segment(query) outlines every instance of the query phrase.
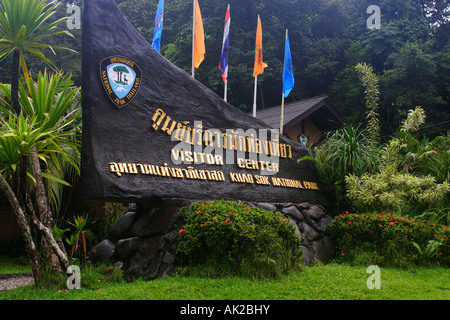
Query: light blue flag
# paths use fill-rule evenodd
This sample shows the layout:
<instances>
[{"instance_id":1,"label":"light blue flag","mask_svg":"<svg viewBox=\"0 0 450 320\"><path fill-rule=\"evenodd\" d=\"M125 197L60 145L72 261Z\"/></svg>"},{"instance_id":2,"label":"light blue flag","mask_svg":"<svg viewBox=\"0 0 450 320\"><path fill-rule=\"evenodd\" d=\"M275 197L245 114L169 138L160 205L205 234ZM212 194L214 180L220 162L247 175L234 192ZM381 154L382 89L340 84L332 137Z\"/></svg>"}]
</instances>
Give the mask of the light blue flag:
<instances>
[{"instance_id":1,"label":"light blue flag","mask_svg":"<svg viewBox=\"0 0 450 320\"><path fill-rule=\"evenodd\" d=\"M294 81L292 64L290 48L288 35L286 32L285 53L284 59L283 74L283 92L285 97L287 97L294 86Z\"/></svg>"},{"instance_id":2,"label":"light blue flag","mask_svg":"<svg viewBox=\"0 0 450 320\"><path fill-rule=\"evenodd\" d=\"M163 25L164 5L164 0L160 0L155 18L155 26L152 47L159 52L160 52L160 47L161 37Z\"/></svg>"}]
</instances>

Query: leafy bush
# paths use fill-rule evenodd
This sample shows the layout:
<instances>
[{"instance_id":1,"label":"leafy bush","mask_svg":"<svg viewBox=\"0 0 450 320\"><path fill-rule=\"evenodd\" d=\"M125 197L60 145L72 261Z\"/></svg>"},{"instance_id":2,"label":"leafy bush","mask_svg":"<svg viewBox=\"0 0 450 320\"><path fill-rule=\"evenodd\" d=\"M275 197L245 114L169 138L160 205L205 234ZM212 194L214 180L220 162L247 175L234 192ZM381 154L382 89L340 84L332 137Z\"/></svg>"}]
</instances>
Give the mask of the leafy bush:
<instances>
[{"instance_id":1,"label":"leafy bush","mask_svg":"<svg viewBox=\"0 0 450 320\"><path fill-rule=\"evenodd\" d=\"M423 222L387 213L379 213L351 214L347 213L336 216L330 227L331 235L336 239L339 253L337 259L358 264L375 264L381 266L405 267L415 265L439 265L450 266L450 228L444 225L439 225L429 222Z\"/></svg>"},{"instance_id":2,"label":"leafy bush","mask_svg":"<svg viewBox=\"0 0 450 320\"><path fill-rule=\"evenodd\" d=\"M347 190L347 196L360 212L378 210L391 211L395 210L404 215L421 214L428 211L449 212L450 189L449 168L448 137L437 137L431 142L417 140L414 134L425 121L425 112L421 107L417 107L413 110L410 110L397 135L381 147L379 171L360 175L350 172L345 178Z\"/></svg>"},{"instance_id":3,"label":"leafy bush","mask_svg":"<svg viewBox=\"0 0 450 320\"><path fill-rule=\"evenodd\" d=\"M194 203L189 207L182 208L179 212L185 223L179 231L178 246L178 252L187 262L189 266L196 266L200 265L212 268L213 272L220 275L226 274L245 275L255 278L270 276L277 276L296 266L301 261L300 238L295 232L295 227L281 213L269 211L259 208L251 208L247 205L234 202L221 200L210 203Z\"/></svg>"},{"instance_id":4,"label":"leafy bush","mask_svg":"<svg viewBox=\"0 0 450 320\"><path fill-rule=\"evenodd\" d=\"M368 131L358 126L353 126L347 123L347 125L327 134L326 139L311 155L300 158L297 162L308 160L313 161L316 165L320 180L324 181L334 188L336 195L336 200L331 201L337 206L345 203L346 185L345 176L349 174L354 174L359 176L368 171L372 170L371 147Z\"/></svg>"},{"instance_id":5,"label":"leafy bush","mask_svg":"<svg viewBox=\"0 0 450 320\"><path fill-rule=\"evenodd\" d=\"M421 177L394 171L391 167L376 174L365 174L359 177L350 174L346 177L347 187L347 195L356 207L361 211L383 210L388 211L399 209L404 215L414 210L422 212L429 208L438 207L445 207L447 198L450 191L450 187L447 181L440 183L436 183L434 177L430 176Z\"/></svg>"}]
</instances>

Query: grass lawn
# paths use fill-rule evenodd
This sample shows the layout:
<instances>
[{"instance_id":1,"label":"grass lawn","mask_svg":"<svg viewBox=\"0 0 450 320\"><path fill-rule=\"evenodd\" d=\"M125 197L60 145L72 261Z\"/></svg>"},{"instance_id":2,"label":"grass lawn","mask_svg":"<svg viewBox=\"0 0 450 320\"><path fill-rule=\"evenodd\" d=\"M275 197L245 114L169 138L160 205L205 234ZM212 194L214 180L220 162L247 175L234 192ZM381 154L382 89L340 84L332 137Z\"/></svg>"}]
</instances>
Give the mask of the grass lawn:
<instances>
[{"instance_id":1,"label":"grass lawn","mask_svg":"<svg viewBox=\"0 0 450 320\"><path fill-rule=\"evenodd\" d=\"M368 289L367 280L372 274L366 273L367 267L331 263L327 265L317 264L311 267L303 267L301 271L293 272L278 279L252 280L240 277L220 278L208 278L189 276L176 276L148 281L137 280L130 283L123 281L113 281L100 273L94 274L89 271L82 271L81 278L81 289L77 290L55 289L38 289L33 286L23 287L8 291L0 292L0 300L158 300L450 300L450 269L437 267L431 268L419 268L414 271L389 268L380 268L381 289ZM5 264L0 258L0 273L6 273Z\"/></svg>"}]
</instances>

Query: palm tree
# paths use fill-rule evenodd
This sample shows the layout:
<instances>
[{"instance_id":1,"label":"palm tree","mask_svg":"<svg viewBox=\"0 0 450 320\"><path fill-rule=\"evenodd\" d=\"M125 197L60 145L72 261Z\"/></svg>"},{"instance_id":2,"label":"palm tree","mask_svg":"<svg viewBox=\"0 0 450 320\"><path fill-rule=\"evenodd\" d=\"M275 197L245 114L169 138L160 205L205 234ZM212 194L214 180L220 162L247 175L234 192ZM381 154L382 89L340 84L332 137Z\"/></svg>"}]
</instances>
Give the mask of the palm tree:
<instances>
[{"instance_id":1,"label":"palm tree","mask_svg":"<svg viewBox=\"0 0 450 320\"><path fill-rule=\"evenodd\" d=\"M60 3L55 0L0 0L0 61L12 54L13 58L11 73L11 84L8 96L16 116L15 117L6 110L2 110L5 115L2 130L4 134L2 138L9 137L14 138L2 141L3 155L8 155L9 150L14 152L14 146L17 141L21 141L28 149L17 152L20 148L15 150L17 162L6 162L15 174L7 177L19 176L14 200L5 183L6 179L2 176L0 180L2 189L7 195L20 223L20 211L29 213L34 218L34 209L28 196L27 177L31 178L35 184L35 198L41 220L33 219L34 225L45 234L44 248L53 272L58 273L62 272L61 266L67 266L67 257L63 254L58 246L53 246L54 240L49 231L53 223L45 191L39 156L40 155L38 146L44 141L53 141L42 137L48 135L53 136L54 132L47 126L39 127L39 116L22 114L23 110L19 99L19 71L22 67L26 85L31 96L33 84L24 57L25 52L31 54L44 62L56 71L56 69L41 50L50 49L54 54L54 49L62 49L73 50L44 43L45 38L63 33L71 35L67 30L57 30L57 26L68 18L54 19L55 10ZM36 143L26 142L21 134L29 129L36 130L39 134ZM55 154L65 153L56 149L49 153L52 159L56 159ZM40 274L36 270L34 279L38 282ZM20 99L24 105L28 101L28 97ZM27 171L28 164L31 164L32 174ZM26 228L22 228L23 235L27 239ZM34 243L29 243L29 250L33 250ZM33 259L31 263L39 263L38 259ZM52 146L58 146L55 141ZM28 116L29 120L23 120ZM4 92L6 87L2 87ZM47 160L43 156L42 160ZM26 226L29 230L31 226Z\"/></svg>"},{"instance_id":2,"label":"palm tree","mask_svg":"<svg viewBox=\"0 0 450 320\"><path fill-rule=\"evenodd\" d=\"M41 49L50 49L54 54L54 49L66 49L75 52L74 50L57 46L51 46L42 42L47 38L62 33L72 36L67 30L56 30L59 24L67 19L67 17L62 18L52 22L50 20L56 12L55 9L61 4L57 1L53 0L47 3L45 0L1 0L0 13L0 62L13 53L13 60L11 72L11 96L12 106L18 116L21 110L18 96L19 70L21 66L27 85L29 82L29 74L23 53L27 52L33 55L55 69L53 65L43 53Z\"/></svg>"},{"instance_id":3,"label":"palm tree","mask_svg":"<svg viewBox=\"0 0 450 320\"><path fill-rule=\"evenodd\" d=\"M42 172L40 158L48 169L51 165L61 168L61 159L70 164L78 170L78 156L80 143L77 138L81 129L78 122L80 115L79 110L73 107L79 96L79 89L68 86L67 82L58 74L50 76L45 73L39 73L37 82L34 86L30 78L29 91L19 82L20 96L19 101L27 115L26 119L22 112L18 115L6 108L0 106L0 188L6 195L16 215L27 245L28 252L36 283L39 283L45 261L38 253L39 245L35 243L31 235L32 226L36 227L42 234L44 241L44 250L48 262L54 273L60 273L68 267L68 261L67 256L62 245L57 243L53 237L51 228L54 226L43 179L68 185L65 181L58 177L53 176L50 171ZM27 175L34 185L20 186L21 175ZM0 84L0 87L7 99L11 97L11 90L9 86ZM23 159L29 159L30 173L25 166L25 173L22 172ZM18 181L19 191L8 184L7 180ZM29 225L25 214L30 217L34 225ZM29 191L34 191L34 204Z\"/></svg>"}]
</instances>

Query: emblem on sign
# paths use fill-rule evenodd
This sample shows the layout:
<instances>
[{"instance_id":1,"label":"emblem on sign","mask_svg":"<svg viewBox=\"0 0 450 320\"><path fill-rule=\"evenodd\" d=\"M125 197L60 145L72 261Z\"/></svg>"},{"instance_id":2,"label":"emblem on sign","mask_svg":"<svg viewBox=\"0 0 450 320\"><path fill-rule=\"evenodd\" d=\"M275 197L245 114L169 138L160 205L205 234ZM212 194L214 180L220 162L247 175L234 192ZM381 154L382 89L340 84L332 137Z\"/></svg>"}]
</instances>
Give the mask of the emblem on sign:
<instances>
[{"instance_id":1,"label":"emblem on sign","mask_svg":"<svg viewBox=\"0 0 450 320\"><path fill-rule=\"evenodd\" d=\"M104 88L106 92L115 105L120 108L128 104L136 95L141 82L141 71L137 65L131 60L127 58L119 56L114 56L102 60L100 64L101 77Z\"/></svg>"}]
</instances>

